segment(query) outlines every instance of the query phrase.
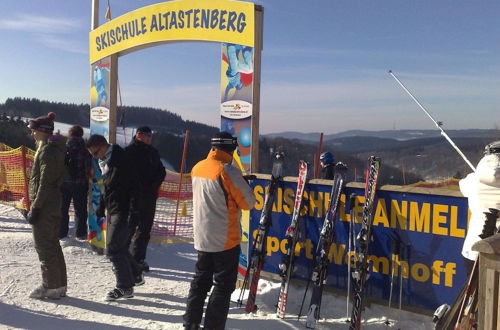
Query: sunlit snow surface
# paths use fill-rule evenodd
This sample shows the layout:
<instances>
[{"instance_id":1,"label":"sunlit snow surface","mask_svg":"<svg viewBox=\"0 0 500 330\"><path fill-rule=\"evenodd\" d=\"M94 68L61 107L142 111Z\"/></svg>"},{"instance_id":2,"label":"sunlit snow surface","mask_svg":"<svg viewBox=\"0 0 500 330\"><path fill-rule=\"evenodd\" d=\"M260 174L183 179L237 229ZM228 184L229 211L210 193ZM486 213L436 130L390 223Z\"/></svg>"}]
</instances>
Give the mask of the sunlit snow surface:
<instances>
[{"instance_id":1,"label":"sunlit snow surface","mask_svg":"<svg viewBox=\"0 0 500 330\"><path fill-rule=\"evenodd\" d=\"M28 298L29 292L40 283L41 277L38 259L32 243L31 229L19 212L9 207L0 205L0 329L6 329L148 329L182 329L182 317L196 258L196 253L191 243L179 243L162 245L150 244L148 254L151 271L146 276L146 285L135 288L135 298L106 303L103 299L108 290L112 289L115 283L111 265L104 256L97 255L84 243L69 237L61 242L67 265L68 275L68 288L67 297L57 300L36 300ZM257 299L258 311L253 314L247 314L235 304L240 290L234 291L226 329L305 329L305 319L296 320L304 290L304 286L290 287L287 317L283 320L275 318L275 307L279 286L278 282L261 279ZM365 329L432 329L431 317L376 305L372 305L363 313ZM322 317L316 329L347 329L345 296L335 296L328 292L323 296ZM384 324L387 318L392 321L389 326ZM74 228L70 228L70 234L74 234Z\"/></svg>"}]
</instances>

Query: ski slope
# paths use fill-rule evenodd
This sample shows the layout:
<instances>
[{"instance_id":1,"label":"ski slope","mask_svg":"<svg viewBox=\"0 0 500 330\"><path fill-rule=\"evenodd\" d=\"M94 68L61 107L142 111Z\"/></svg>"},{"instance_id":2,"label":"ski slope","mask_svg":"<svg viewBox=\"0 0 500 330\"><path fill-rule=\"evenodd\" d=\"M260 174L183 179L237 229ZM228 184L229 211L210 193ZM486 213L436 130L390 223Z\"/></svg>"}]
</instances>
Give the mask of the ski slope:
<instances>
[{"instance_id":1,"label":"ski slope","mask_svg":"<svg viewBox=\"0 0 500 330\"><path fill-rule=\"evenodd\" d=\"M196 258L196 253L191 243L180 243L161 245L149 244L148 259L152 269L146 276L146 285L135 288L135 298L104 303L105 293L113 288L114 280L111 265L105 257L95 254L86 244L71 237L61 241L68 271L68 288L67 297L57 300L36 300L28 298L29 294L41 281L39 264L32 240L30 227L17 210L0 204L0 329L72 329L182 329L182 317ZM260 309L254 314L247 314L234 303L239 295L239 290L234 291L226 329L305 329L305 319L296 320L305 287L290 286L286 318L282 320L275 317L275 306L280 283L261 279L256 302ZM363 314L363 329L432 329L431 317L372 304ZM322 317L316 329L347 329L345 297L325 292L322 309ZM70 228L70 236L75 230ZM383 323L388 319L389 325Z\"/></svg>"}]
</instances>

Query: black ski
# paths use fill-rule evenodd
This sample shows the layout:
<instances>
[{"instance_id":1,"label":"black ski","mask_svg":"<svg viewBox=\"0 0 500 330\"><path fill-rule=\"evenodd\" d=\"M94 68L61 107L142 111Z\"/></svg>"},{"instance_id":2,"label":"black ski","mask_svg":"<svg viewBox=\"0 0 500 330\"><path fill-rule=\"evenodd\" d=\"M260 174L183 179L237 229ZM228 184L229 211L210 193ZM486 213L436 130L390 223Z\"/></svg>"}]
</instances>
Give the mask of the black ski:
<instances>
[{"instance_id":1,"label":"black ski","mask_svg":"<svg viewBox=\"0 0 500 330\"><path fill-rule=\"evenodd\" d=\"M249 284L249 292L245 309L247 313L256 311L257 307L255 304L259 279L261 271L264 265L266 252L266 240L269 228L272 224L272 209L278 184L282 177L283 167L283 153L275 153L274 158L271 179L267 190L256 236L253 242L252 249L249 260L250 260L250 264L247 270L238 303L241 307L245 289Z\"/></svg>"},{"instance_id":2,"label":"black ski","mask_svg":"<svg viewBox=\"0 0 500 330\"><path fill-rule=\"evenodd\" d=\"M360 329L361 325L361 316L364 305L364 296L365 286L368 275L368 252L372 236L371 230L373 209L378 176L380 167L380 159L372 155L368 161L368 167L365 186L365 199L362 222L360 231L357 237L357 243L356 250L358 257L355 270L353 273L353 288L354 290L353 303L349 330Z\"/></svg>"},{"instance_id":3,"label":"black ski","mask_svg":"<svg viewBox=\"0 0 500 330\"><path fill-rule=\"evenodd\" d=\"M334 237L335 218L337 217L340 203L340 197L345 183L345 179L347 168L345 164L338 162L335 167L335 171L329 204L320 234L316 250L315 263L312 274L311 279L313 286L306 322L306 327L313 329L320 317L320 313L323 290L328 275L329 253ZM304 296L304 298L307 293L307 289Z\"/></svg>"},{"instance_id":4,"label":"black ski","mask_svg":"<svg viewBox=\"0 0 500 330\"><path fill-rule=\"evenodd\" d=\"M299 172L295 197L294 209L290 226L286 229L287 251L282 263L279 265L281 278L282 278L277 307L277 316L280 318L284 318L287 301L288 289L294 266L295 249L299 236L298 219L302 202L302 198L305 186L307 176L308 166L305 161L299 161Z\"/></svg>"}]
</instances>

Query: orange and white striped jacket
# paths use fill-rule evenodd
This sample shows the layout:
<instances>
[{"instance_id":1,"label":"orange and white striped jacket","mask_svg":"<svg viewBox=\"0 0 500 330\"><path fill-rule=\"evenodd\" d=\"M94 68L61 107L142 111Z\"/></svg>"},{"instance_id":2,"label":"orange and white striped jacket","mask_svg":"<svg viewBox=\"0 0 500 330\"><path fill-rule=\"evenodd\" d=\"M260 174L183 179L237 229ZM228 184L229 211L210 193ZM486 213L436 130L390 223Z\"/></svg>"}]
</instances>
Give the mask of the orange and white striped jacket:
<instances>
[{"instance_id":1,"label":"orange and white striped jacket","mask_svg":"<svg viewBox=\"0 0 500 330\"><path fill-rule=\"evenodd\" d=\"M194 245L196 250L206 252L218 252L230 249L240 244L241 238L241 229L239 218L240 209L250 210L256 201L252 190L242 176L241 172L230 164L232 156L222 150L212 149L208 154L207 158L197 163L192 169L193 211Z\"/></svg>"}]
</instances>

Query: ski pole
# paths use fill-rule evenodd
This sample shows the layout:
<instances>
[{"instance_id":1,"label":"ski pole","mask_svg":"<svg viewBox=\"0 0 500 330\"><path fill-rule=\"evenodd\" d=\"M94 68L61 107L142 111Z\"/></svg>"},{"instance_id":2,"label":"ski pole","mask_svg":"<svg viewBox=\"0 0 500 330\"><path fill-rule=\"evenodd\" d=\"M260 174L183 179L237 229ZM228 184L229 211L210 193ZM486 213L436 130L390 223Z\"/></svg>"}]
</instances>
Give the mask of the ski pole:
<instances>
[{"instance_id":1,"label":"ski pole","mask_svg":"<svg viewBox=\"0 0 500 330\"><path fill-rule=\"evenodd\" d=\"M353 239L352 241L353 233L353 227L354 215L352 211L354 207L356 195L353 193L351 193L349 201L350 216L348 234L348 252L347 256L348 256L347 260L348 266L347 264L348 269L347 276L347 285L346 308L346 318L345 322L348 323L350 322L349 315L350 296L351 282L351 264L350 253L352 250Z\"/></svg>"},{"instance_id":2,"label":"ski pole","mask_svg":"<svg viewBox=\"0 0 500 330\"><path fill-rule=\"evenodd\" d=\"M299 311L297 320L300 320L301 314L305 300L309 287L311 280L312 275L312 271L311 271L308 277L309 278L307 283L306 288L302 301L301 306Z\"/></svg>"},{"instance_id":3,"label":"ski pole","mask_svg":"<svg viewBox=\"0 0 500 330\"><path fill-rule=\"evenodd\" d=\"M403 89L416 103L424 112L434 123L439 130L440 128L441 134L452 146L475 173L476 170L475 168L472 164L463 153L456 145L447 134L442 127L441 128L442 123L436 121L431 115L421 104L403 84L394 74L391 69L388 72L396 81Z\"/></svg>"},{"instance_id":4,"label":"ski pole","mask_svg":"<svg viewBox=\"0 0 500 330\"><path fill-rule=\"evenodd\" d=\"M392 298L393 293L394 275L394 267L395 269L393 253L394 254L396 250L396 240L392 239L390 244L391 248L390 252L391 260L391 270L390 289L388 307L391 308ZM388 318L386 318L385 324L389 326L390 322Z\"/></svg>"},{"instance_id":5,"label":"ski pole","mask_svg":"<svg viewBox=\"0 0 500 330\"><path fill-rule=\"evenodd\" d=\"M399 305L398 322L399 327L400 323L401 319L402 303L403 285L403 262L402 264L403 259L407 259L408 255L408 246L406 246L404 242L400 241L400 247L399 251L400 257L400 265L399 292ZM400 326L398 329L399 330L400 330Z\"/></svg>"},{"instance_id":6,"label":"ski pole","mask_svg":"<svg viewBox=\"0 0 500 330\"><path fill-rule=\"evenodd\" d=\"M246 289L249 283L250 273L251 267L252 261L253 263L254 253L256 248L258 237L256 237L252 243L252 249L249 256L249 260L247 262L247 267L244 280L243 283L237 302L237 307L242 307L243 303L244 295Z\"/></svg>"}]
</instances>

